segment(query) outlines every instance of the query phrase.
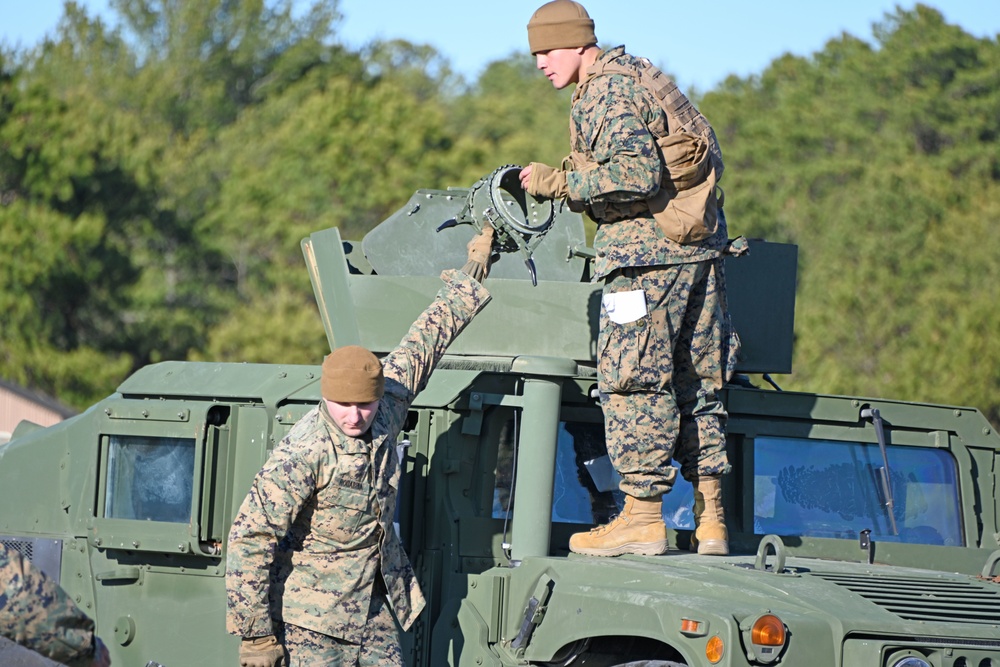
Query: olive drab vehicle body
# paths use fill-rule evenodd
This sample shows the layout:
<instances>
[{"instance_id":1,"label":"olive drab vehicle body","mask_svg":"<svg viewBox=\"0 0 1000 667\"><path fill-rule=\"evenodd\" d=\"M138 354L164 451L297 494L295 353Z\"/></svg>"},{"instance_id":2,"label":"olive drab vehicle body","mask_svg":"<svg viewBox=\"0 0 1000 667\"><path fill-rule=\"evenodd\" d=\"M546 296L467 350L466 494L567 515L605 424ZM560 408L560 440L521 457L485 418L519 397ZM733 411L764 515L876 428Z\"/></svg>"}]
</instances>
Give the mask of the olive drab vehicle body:
<instances>
[{"instance_id":1,"label":"olive drab vehicle body","mask_svg":"<svg viewBox=\"0 0 1000 667\"><path fill-rule=\"evenodd\" d=\"M969 667L1000 664L1000 533L997 480L1000 439L977 409L874 398L790 392L746 378L790 372L797 253L794 246L750 240L750 255L726 259L732 317L744 343L739 375L724 390L729 416L728 451L734 470L723 483L731 556L701 556L688 550L693 524L691 487L681 480L663 502L671 549L663 556L586 557L567 552L568 537L616 515L623 501L607 458L595 373L600 285L590 282L583 220L559 204L526 196L517 183L517 168L505 165L467 189L423 190L358 243L340 238L337 228L318 232L303 241L304 255L331 347L361 343L381 355L392 349L440 286L439 272L465 263L465 243L486 222L498 229L499 256L486 283L494 300L462 333L412 407L396 449L403 462L397 525L429 603L403 641L408 666L616 665ZM320 398L320 366L167 362L144 367L88 411L47 429L23 422L0 452L0 541L27 554L94 618L116 665L236 665L238 638L225 634L226 534L253 478L277 442Z\"/></svg>"}]
</instances>

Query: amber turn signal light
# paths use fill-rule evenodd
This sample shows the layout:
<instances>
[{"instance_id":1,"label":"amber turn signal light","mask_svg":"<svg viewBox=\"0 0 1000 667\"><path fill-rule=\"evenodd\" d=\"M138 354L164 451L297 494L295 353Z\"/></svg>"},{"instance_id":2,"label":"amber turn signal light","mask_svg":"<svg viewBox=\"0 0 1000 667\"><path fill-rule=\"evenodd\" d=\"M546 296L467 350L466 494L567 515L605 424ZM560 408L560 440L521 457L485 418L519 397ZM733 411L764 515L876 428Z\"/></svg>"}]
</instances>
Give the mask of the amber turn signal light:
<instances>
[{"instance_id":1,"label":"amber turn signal light","mask_svg":"<svg viewBox=\"0 0 1000 667\"><path fill-rule=\"evenodd\" d=\"M760 617L754 622L751 632L751 640L753 644L761 646L780 646L784 645L786 637L784 623L777 617L770 614L765 614Z\"/></svg>"},{"instance_id":2,"label":"amber turn signal light","mask_svg":"<svg viewBox=\"0 0 1000 667\"><path fill-rule=\"evenodd\" d=\"M706 645L705 654L710 663L716 664L722 660L724 653L724 642L720 636L716 635L709 639Z\"/></svg>"}]
</instances>

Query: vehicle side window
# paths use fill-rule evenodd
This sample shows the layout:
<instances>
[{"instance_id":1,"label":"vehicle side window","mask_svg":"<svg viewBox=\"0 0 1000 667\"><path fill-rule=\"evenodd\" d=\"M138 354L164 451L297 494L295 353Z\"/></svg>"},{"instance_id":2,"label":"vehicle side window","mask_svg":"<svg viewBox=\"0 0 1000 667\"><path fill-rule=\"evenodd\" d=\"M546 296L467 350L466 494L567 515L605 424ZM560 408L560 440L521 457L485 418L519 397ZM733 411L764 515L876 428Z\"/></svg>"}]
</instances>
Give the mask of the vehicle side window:
<instances>
[{"instance_id":1,"label":"vehicle side window","mask_svg":"<svg viewBox=\"0 0 1000 667\"><path fill-rule=\"evenodd\" d=\"M618 487L619 476L614 469L607 454L603 423L589 422L561 422L558 433L552 514L553 522L584 524L605 524L619 513L624 503L624 496ZM513 507L511 488L513 478L514 424L513 419L501 433L494 494L493 518L503 518ZM673 490L664 496L663 516L668 527L676 529L693 529L693 492L690 484L677 473Z\"/></svg>"},{"instance_id":2,"label":"vehicle side window","mask_svg":"<svg viewBox=\"0 0 1000 667\"><path fill-rule=\"evenodd\" d=\"M879 447L873 444L788 438L758 437L754 439L754 533L857 539L861 530L871 529L873 536L886 541L954 546L963 544L955 461L946 450L888 445L889 476L898 536L893 533L882 483L883 458Z\"/></svg>"},{"instance_id":3,"label":"vehicle side window","mask_svg":"<svg viewBox=\"0 0 1000 667\"><path fill-rule=\"evenodd\" d=\"M188 523L191 519L194 473L195 439L181 438L111 435L109 443L108 478L105 502L105 518L157 521L176 523Z\"/></svg>"},{"instance_id":4,"label":"vehicle side window","mask_svg":"<svg viewBox=\"0 0 1000 667\"><path fill-rule=\"evenodd\" d=\"M607 457L602 424L563 422L559 426L553 498L552 520L567 523L605 523L618 512L616 481L598 478L600 485L596 483L587 462L600 457Z\"/></svg>"}]
</instances>

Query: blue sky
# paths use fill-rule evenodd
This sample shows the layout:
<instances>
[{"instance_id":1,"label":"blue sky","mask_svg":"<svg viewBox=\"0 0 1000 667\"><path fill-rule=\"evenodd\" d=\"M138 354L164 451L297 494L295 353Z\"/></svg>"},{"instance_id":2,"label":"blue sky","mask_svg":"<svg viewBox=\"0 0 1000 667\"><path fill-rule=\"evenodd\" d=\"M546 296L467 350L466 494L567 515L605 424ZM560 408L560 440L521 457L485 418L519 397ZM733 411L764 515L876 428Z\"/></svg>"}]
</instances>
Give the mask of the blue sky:
<instances>
[{"instance_id":1,"label":"blue sky","mask_svg":"<svg viewBox=\"0 0 1000 667\"><path fill-rule=\"evenodd\" d=\"M674 74L682 87L712 88L731 73L744 77L762 72L773 59L785 53L806 56L822 49L827 41L845 32L872 43L872 25L899 7L912 10L916 2L895 2L891 0L719 0L692 4L661 0L591 0L584 2L597 25L597 35L603 46L624 43L633 54L645 56ZM402 38L418 43L431 43L450 60L454 69L473 78L490 62L526 48L525 24L543 0L341 0L339 7L344 19L339 28L341 40L357 48L376 38ZM53 30L62 14L63 0L0 0L0 41L9 46L31 46ZM949 23L956 24L972 35L996 39L1000 33L1000 0L929 0L923 3L938 9ZM91 15L99 14L113 21L107 0L78 0Z\"/></svg>"}]
</instances>

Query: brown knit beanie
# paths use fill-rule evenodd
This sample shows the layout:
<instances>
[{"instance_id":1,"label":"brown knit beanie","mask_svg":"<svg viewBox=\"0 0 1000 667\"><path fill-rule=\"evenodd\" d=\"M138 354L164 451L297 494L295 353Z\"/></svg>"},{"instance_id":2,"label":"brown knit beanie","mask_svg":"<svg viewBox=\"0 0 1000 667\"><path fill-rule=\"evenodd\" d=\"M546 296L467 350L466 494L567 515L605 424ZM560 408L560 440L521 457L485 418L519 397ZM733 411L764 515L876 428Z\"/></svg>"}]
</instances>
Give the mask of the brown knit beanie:
<instances>
[{"instance_id":1,"label":"brown knit beanie","mask_svg":"<svg viewBox=\"0 0 1000 667\"><path fill-rule=\"evenodd\" d=\"M376 356L365 348L354 345L337 348L325 358L322 366L321 393L323 398L340 403L368 403L381 399L384 389L384 378L382 365Z\"/></svg>"},{"instance_id":2,"label":"brown knit beanie","mask_svg":"<svg viewBox=\"0 0 1000 667\"><path fill-rule=\"evenodd\" d=\"M587 11L582 5L572 0L552 0L539 8L532 16L527 26L529 46L532 54L553 49L583 47L597 44L594 28L594 23Z\"/></svg>"}]
</instances>

